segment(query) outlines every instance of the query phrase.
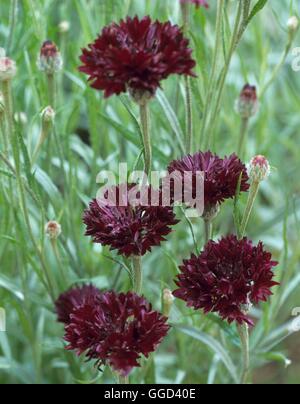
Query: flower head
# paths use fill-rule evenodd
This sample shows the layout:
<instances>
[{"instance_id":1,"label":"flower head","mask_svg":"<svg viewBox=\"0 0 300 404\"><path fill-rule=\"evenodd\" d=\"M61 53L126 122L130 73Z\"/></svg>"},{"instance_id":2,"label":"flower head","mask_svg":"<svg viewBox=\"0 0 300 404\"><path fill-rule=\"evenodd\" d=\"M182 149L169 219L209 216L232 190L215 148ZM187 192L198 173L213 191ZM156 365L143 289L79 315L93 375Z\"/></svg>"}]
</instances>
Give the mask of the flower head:
<instances>
[{"instance_id":1,"label":"flower head","mask_svg":"<svg viewBox=\"0 0 300 404\"><path fill-rule=\"evenodd\" d=\"M168 22L164 23L157 21L153 22L149 16L141 19L129 17L125 20L121 20L119 24L114 23L104 28L100 36L88 48L84 49L81 58L83 64L79 69L88 75L93 88L104 91L106 97L116 94L118 95L129 90L133 97L140 99L143 95L149 97L154 95L162 80L173 74L194 76L192 69L195 67L195 61L191 58L192 51L189 47L189 41L184 37L183 33L179 27Z\"/></svg>"},{"instance_id":2,"label":"flower head","mask_svg":"<svg viewBox=\"0 0 300 404\"><path fill-rule=\"evenodd\" d=\"M100 296L100 292L97 288L92 285L86 285L82 286L77 286L70 289L66 292L60 295L55 304L56 308L56 312L58 317L58 321L66 325L70 323L70 317L74 310L86 304L96 305Z\"/></svg>"},{"instance_id":3,"label":"flower head","mask_svg":"<svg viewBox=\"0 0 300 404\"><path fill-rule=\"evenodd\" d=\"M272 293L271 288L279 283L273 281L274 274L272 269L278 264L273 260L270 253L265 251L261 241L256 247L246 238L239 240L233 235L221 239L218 243L210 241L198 258L193 254L190 260L186 260L180 268L181 272L176 282L178 289L174 292L174 296L186 302L188 306L197 309L203 309L205 313L214 312L219 314L222 318L230 323L236 320L240 325L244 322L254 325L247 314L251 305L267 300Z\"/></svg>"},{"instance_id":4,"label":"flower head","mask_svg":"<svg viewBox=\"0 0 300 404\"><path fill-rule=\"evenodd\" d=\"M10 80L16 76L17 71L16 62L9 58L5 56L4 56L0 58L0 81L6 81Z\"/></svg>"},{"instance_id":5,"label":"flower head","mask_svg":"<svg viewBox=\"0 0 300 404\"><path fill-rule=\"evenodd\" d=\"M117 294L113 292L102 293L97 304L87 302L74 310L71 315L70 324L66 326L65 340L69 343L67 350L74 350L80 355L85 353L88 359L95 360L99 366L107 364L123 376L127 376L134 367L139 367L139 360L143 354L147 358L150 353L155 351L158 345L167 334L169 330L166 317L163 317L160 313L153 311L151 305L143 298L133 293L121 294Z\"/></svg>"},{"instance_id":6,"label":"flower head","mask_svg":"<svg viewBox=\"0 0 300 404\"><path fill-rule=\"evenodd\" d=\"M170 227L178 223L172 208L160 206L160 192L148 187L139 192L138 186L125 184L118 187L112 187L108 192L113 198L93 200L88 208L85 212L83 220L87 227L86 232L86 236L92 236L94 242L107 246L125 256L143 256L155 246L159 246L168 234L172 231ZM158 206L151 206L151 198L155 193L158 198Z\"/></svg>"},{"instance_id":7,"label":"flower head","mask_svg":"<svg viewBox=\"0 0 300 404\"><path fill-rule=\"evenodd\" d=\"M201 6L203 6L207 8L209 7L209 5L206 0L180 0L181 2L181 4L189 3L193 3L198 9Z\"/></svg>"},{"instance_id":8,"label":"flower head","mask_svg":"<svg viewBox=\"0 0 300 404\"><path fill-rule=\"evenodd\" d=\"M236 108L237 112L241 115L242 118L248 119L252 117L257 113L259 108L259 104L257 96L257 92L256 87L248 84L246 84L243 89L241 93L239 98L236 103Z\"/></svg>"},{"instance_id":9,"label":"flower head","mask_svg":"<svg viewBox=\"0 0 300 404\"><path fill-rule=\"evenodd\" d=\"M248 167L249 176L252 181L255 182L261 182L265 180L270 176L271 170L269 162L264 156L260 155L259 155L252 158Z\"/></svg>"},{"instance_id":10,"label":"flower head","mask_svg":"<svg viewBox=\"0 0 300 404\"><path fill-rule=\"evenodd\" d=\"M47 74L53 74L58 72L62 69L63 65L63 61L60 53L57 46L56 45L53 41L49 40L48 40L43 43L43 44L41 48L39 56L37 61L37 65L40 71L44 72Z\"/></svg>"},{"instance_id":11,"label":"flower head","mask_svg":"<svg viewBox=\"0 0 300 404\"><path fill-rule=\"evenodd\" d=\"M188 185L192 188L190 194L193 198L197 195L196 188L198 186L196 176L198 172L204 172L204 198L205 212L210 211L227 199L233 198L236 194L240 179L241 178L240 192L246 192L249 188L247 171L246 167L235 154L223 159L209 151L205 153L199 152L194 155L189 155L180 160L174 161L169 165L168 170L170 174L175 174L175 178L178 176L183 179L185 173L192 173L193 180L187 184L183 184L185 189ZM186 193L182 196L184 201L189 207L193 207L187 198Z\"/></svg>"},{"instance_id":12,"label":"flower head","mask_svg":"<svg viewBox=\"0 0 300 404\"><path fill-rule=\"evenodd\" d=\"M62 231L61 225L58 222L54 221L49 221L45 226L45 232L48 237L52 240L54 240L56 239L61 235Z\"/></svg>"}]
</instances>

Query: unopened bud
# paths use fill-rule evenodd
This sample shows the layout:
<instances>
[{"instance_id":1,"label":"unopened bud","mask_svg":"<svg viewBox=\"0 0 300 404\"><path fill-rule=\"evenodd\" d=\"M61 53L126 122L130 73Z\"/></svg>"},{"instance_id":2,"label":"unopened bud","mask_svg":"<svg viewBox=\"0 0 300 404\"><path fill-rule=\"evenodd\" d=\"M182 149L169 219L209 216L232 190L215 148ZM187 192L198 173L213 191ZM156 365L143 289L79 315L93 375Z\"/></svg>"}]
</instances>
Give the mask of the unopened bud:
<instances>
[{"instance_id":1,"label":"unopened bud","mask_svg":"<svg viewBox=\"0 0 300 404\"><path fill-rule=\"evenodd\" d=\"M65 20L65 21L60 22L60 24L58 26L59 32L63 34L63 33L67 33L70 29L70 22Z\"/></svg>"},{"instance_id":2,"label":"unopened bud","mask_svg":"<svg viewBox=\"0 0 300 404\"><path fill-rule=\"evenodd\" d=\"M37 61L37 65L39 69L39 70L44 72L47 74L53 74L58 72L62 69L63 65L63 63L61 55L55 43L49 40L44 42L41 48L40 54Z\"/></svg>"},{"instance_id":3,"label":"unopened bud","mask_svg":"<svg viewBox=\"0 0 300 404\"><path fill-rule=\"evenodd\" d=\"M18 112L14 114L14 116L15 122L19 124L24 126L27 125L28 121L28 120L27 116L25 112Z\"/></svg>"},{"instance_id":4,"label":"unopened bud","mask_svg":"<svg viewBox=\"0 0 300 404\"><path fill-rule=\"evenodd\" d=\"M169 317L174 300L175 300L173 295L171 291L169 289L165 289L164 288L162 297L163 313L164 316Z\"/></svg>"},{"instance_id":5,"label":"unopened bud","mask_svg":"<svg viewBox=\"0 0 300 404\"><path fill-rule=\"evenodd\" d=\"M259 107L259 103L258 101L256 87L248 84L246 84L243 89L241 93L239 98L236 103L236 110L239 115L244 119L248 119L255 115L258 111Z\"/></svg>"},{"instance_id":6,"label":"unopened bud","mask_svg":"<svg viewBox=\"0 0 300 404\"><path fill-rule=\"evenodd\" d=\"M14 78L17 72L16 62L9 58L4 56L0 58L0 81L8 81Z\"/></svg>"},{"instance_id":7,"label":"unopened bud","mask_svg":"<svg viewBox=\"0 0 300 404\"><path fill-rule=\"evenodd\" d=\"M45 232L47 236L48 236L50 240L55 240L61 235L62 231L61 225L57 222L55 221L51 221L47 223L45 227Z\"/></svg>"},{"instance_id":8,"label":"unopened bud","mask_svg":"<svg viewBox=\"0 0 300 404\"><path fill-rule=\"evenodd\" d=\"M271 170L270 165L268 161L264 156L260 155L253 157L249 164L248 169L250 179L254 182L261 182L265 180L270 176Z\"/></svg>"},{"instance_id":9,"label":"unopened bud","mask_svg":"<svg viewBox=\"0 0 300 404\"><path fill-rule=\"evenodd\" d=\"M289 18L287 25L288 29L290 33L294 33L298 30L299 26L299 21L298 17L294 16L293 16Z\"/></svg>"},{"instance_id":10,"label":"unopened bud","mask_svg":"<svg viewBox=\"0 0 300 404\"><path fill-rule=\"evenodd\" d=\"M43 110L41 114L42 120L45 124L53 123L55 118L56 114L54 110L50 105Z\"/></svg>"}]
</instances>

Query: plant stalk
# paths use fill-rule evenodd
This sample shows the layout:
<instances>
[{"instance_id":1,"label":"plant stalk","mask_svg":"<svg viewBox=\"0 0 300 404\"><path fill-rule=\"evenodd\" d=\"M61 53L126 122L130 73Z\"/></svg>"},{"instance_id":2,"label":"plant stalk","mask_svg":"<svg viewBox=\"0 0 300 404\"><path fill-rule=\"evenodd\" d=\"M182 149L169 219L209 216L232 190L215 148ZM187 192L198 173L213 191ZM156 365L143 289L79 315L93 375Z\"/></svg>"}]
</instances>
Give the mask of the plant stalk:
<instances>
[{"instance_id":1,"label":"plant stalk","mask_svg":"<svg viewBox=\"0 0 300 404\"><path fill-rule=\"evenodd\" d=\"M150 125L150 116L149 103L150 102L146 101L140 104L140 115L142 130L143 138L144 150L145 172L149 179L152 167L152 146L151 142Z\"/></svg>"},{"instance_id":2,"label":"plant stalk","mask_svg":"<svg viewBox=\"0 0 300 404\"><path fill-rule=\"evenodd\" d=\"M260 183L257 181L253 181L251 185L251 186L246 207L243 217L239 235L241 239L245 236L246 231L253 209L256 198L258 194L259 188Z\"/></svg>"},{"instance_id":3,"label":"plant stalk","mask_svg":"<svg viewBox=\"0 0 300 404\"><path fill-rule=\"evenodd\" d=\"M136 294L140 295L142 291L142 260L141 256L135 256L132 258L133 276L133 289Z\"/></svg>"},{"instance_id":4,"label":"plant stalk","mask_svg":"<svg viewBox=\"0 0 300 404\"><path fill-rule=\"evenodd\" d=\"M239 383L243 385L247 384L248 377L250 369L250 354L249 333L249 327L247 324L243 324L238 326L239 335L240 335L242 349L243 363L242 373L241 378L241 383Z\"/></svg>"}]
</instances>

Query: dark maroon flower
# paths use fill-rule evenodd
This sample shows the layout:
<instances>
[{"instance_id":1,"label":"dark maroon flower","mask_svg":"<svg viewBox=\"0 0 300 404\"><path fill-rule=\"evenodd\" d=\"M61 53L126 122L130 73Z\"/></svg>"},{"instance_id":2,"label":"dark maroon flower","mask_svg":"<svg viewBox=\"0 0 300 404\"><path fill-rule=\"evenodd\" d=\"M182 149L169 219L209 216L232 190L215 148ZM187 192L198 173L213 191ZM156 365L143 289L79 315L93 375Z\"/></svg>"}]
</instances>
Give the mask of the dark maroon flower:
<instances>
[{"instance_id":1,"label":"dark maroon flower","mask_svg":"<svg viewBox=\"0 0 300 404\"><path fill-rule=\"evenodd\" d=\"M209 5L206 0L181 0L182 5L183 4L187 3L191 3L195 4L198 9L201 6L203 6L207 8L209 7Z\"/></svg>"},{"instance_id":2,"label":"dark maroon flower","mask_svg":"<svg viewBox=\"0 0 300 404\"><path fill-rule=\"evenodd\" d=\"M167 318L152 309L151 305L143 298L133 293L121 294L117 294L113 291L102 294L96 305L88 302L72 312L70 324L66 326L65 340L69 343L67 349L76 351L78 355L85 353L89 360L96 360L98 366L107 364L123 376L127 376L134 367L140 367L138 361L143 354L147 358L150 353L154 352L158 345L167 334L169 330L167 323Z\"/></svg>"},{"instance_id":3,"label":"dark maroon flower","mask_svg":"<svg viewBox=\"0 0 300 404\"><path fill-rule=\"evenodd\" d=\"M174 292L174 296L185 301L189 307L196 309L203 309L205 313L215 312L230 323L237 321L240 325L244 322L253 325L252 321L247 314L251 304L256 304L262 301L267 301L268 297L272 295L271 288L279 284L273 281L274 275L272 268L276 266L277 262L273 261L270 253L265 251L261 242L256 246L246 238L239 240L233 235L221 239L218 243L210 241L198 258L193 254L190 260L186 260L180 268L181 272L176 282L178 289Z\"/></svg>"},{"instance_id":4,"label":"dark maroon flower","mask_svg":"<svg viewBox=\"0 0 300 404\"><path fill-rule=\"evenodd\" d=\"M92 236L94 242L107 246L125 256L143 256L155 246L159 246L164 241L166 236L172 231L171 226L178 224L173 209L174 208L161 206L161 199L160 192L153 189L154 188L146 187L143 192L137 191L137 185L122 185L119 187L113 187L109 190L117 196L114 205L109 197L108 202L97 200L93 200L87 210L85 211L83 220L87 227L86 232L86 236ZM155 194L158 198L158 206L151 206L151 199ZM136 194L140 200L131 201L131 193Z\"/></svg>"},{"instance_id":5,"label":"dark maroon flower","mask_svg":"<svg viewBox=\"0 0 300 404\"><path fill-rule=\"evenodd\" d=\"M100 296L100 292L97 288L92 285L86 285L82 286L77 286L70 289L66 292L60 295L55 304L56 308L56 312L58 316L58 321L67 325L70 321L70 316L74 310L88 302L93 305L97 300Z\"/></svg>"},{"instance_id":6,"label":"dark maroon flower","mask_svg":"<svg viewBox=\"0 0 300 404\"><path fill-rule=\"evenodd\" d=\"M208 211L212 208L228 199L233 198L236 194L240 179L241 177L241 184L240 188L241 192L246 192L249 188L248 180L249 180L246 167L235 154L227 158L222 159L209 151L207 153L199 152L194 155L189 155L180 160L174 161L168 167L169 174L173 173L175 180L177 177L184 179L184 173L192 173L192 181L186 181L182 184L187 188L191 188L190 194L195 198L197 194L195 186L200 186L196 176L197 172L204 172L205 176L204 181L204 197L205 211ZM191 201L187 200L187 193L179 196L187 205L191 207Z\"/></svg>"},{"instance_id":7,"label":"dark maroon flower","mask_svg":"<svg viewBox=\"0 0 300 404\"><path fill-rule=\"evenodd\" d=\"M128 90L132 93L147 93L154 95L162 80L173 74L194 76L192 70L196 64L191 55L192 51L189 47L189 40L184 37L183 33L179 27L168 22L162 23L158 21L152 22L150 16L142 19L129 17L125 20L121 20L119 24L114 23L104 28L101 34L92 45L83 50L81 58L83 65L80 70L88 75L92 88L105 91L105 97L122 93Z\"/></svg>"}]
</instances>

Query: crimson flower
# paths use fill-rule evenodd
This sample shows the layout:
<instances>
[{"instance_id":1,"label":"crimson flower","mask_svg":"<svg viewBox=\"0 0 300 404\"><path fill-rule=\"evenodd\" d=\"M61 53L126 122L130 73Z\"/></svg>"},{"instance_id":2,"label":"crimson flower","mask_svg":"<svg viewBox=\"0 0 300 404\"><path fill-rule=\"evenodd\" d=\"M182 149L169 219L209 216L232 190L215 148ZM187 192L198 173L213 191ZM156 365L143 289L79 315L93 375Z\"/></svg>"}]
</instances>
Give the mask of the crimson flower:
<instances>
[{"instance_id":1,"label":"crimson flower","mask_svg":"<svg viewBox=\"0 0 300 404\"><path fill-rule=\"evenodd\" d=\"M192 307L196 310L203 309L205 313L215 312L230 323L234 321L241 323L254 324L247 314L251 304L257 304L261 301L267 301L268 297L272 295L271 288L279 284L273 281L274 274L272 268L279 264L272 260L272 255L265 250L261 242L256 246L248 239L239 240L233 235L221 239L218 243L211 241L207 244L204 250L198 258L193 254L190 260L186 260L180 268L181 272L178 276L176 283L179 288L173 293L175 297L185 301L188 307Z\"/></svg>"},{"instance_id":2,"label":"crimson flower","mask_svg":"<svg viewBox=\"0 0 300 404\"><path fill-rule=\"evenodd\" d=\"M197 195L196 188L199 184L197 178L197 172L204 172L204 197L205 211L209 211L226 200L233 198L236 194L240 179L241 178L240 192L245 192L249 189L247 169L235 154L223 159L209 151L207 153L199 152L193 155L186 155L183 159L172 162L168 168L169 174L173 174L175 181L177 177L183 181L185 173L192 173L192 181L183 183L183 188L191 188L190 193L194 199ZM187 205L191 206L191 201L187 200L187 193L180 196Z\"/></svg>"},{"instance_id":3,"label":"crimson flower","mask_svg":"<svg viewBox=\"0 0 300 404\"><path fill-rule=\"evenodd\" d=\"M154 247L159 245L164 241L166 236L172 231L171 226L178 224L173 209L174 208L161 206L161 200L160 191L156 191L150 187L145 187L143 191L138 191L136 185L129 185L125 184L118 187L112 187L106 195L115 195L116 200L112 203L113 197L106 200L93 200L90 204L89 208L85 211L83 220L86 226L86 235L92 237L93 242L101 244L105 246L110 246L111 250L117 250L120 255L130 256L143 256ZM154 194L158 197L157 201L159 206L151 206L151 198ZM134 201L130 200L133 193L138 199Z\"/></svg>"},{"instance_id":4,"label":"crimson flower","mask_svg":"<svg viewBox=\"0 0 300 404\"><path fill-rule=\"evenodd\" d=\"M73 310L79 307L88 302L94 305L100 295L100 291L92 285L86 285L82 286L77 286L70 289L66 292L60 295L55 304L56 308L56 312L58 316L58 321L67 325L70 321L70 315L72 314Z\"/></svg>"},{"instance_id":5,"label":"crimson flower","mask_svg":"<svg viewBox=\"0 0 300 404\"><path fill-rule=\"evenodd\" d=\"M114 23L104 28L100 36L83 51L81 58L82 64L80 71L87 74L92 87L105 92L105 97L125 92L129 90L133 95L144 94L154 95L162 80L173 74L193 76L193 69L196 63L192 58L192 51L189 47L189 40L184 37L183 33L179 27L168 22L164 23L157 21L153 22L149 16L139 19L138 17L121 20L119 24Z\"/></svg>"},{"instance_id":6,"label":"crimson flower","mask_svg":"<svg viewBox=\"0 0 300 404\"><path fill-rule=\"evenodd\" d=\"M123 376L127 376L134 367L139 367L139 360L143 354L147 358L150 353L154 352L169 330L166 317L163 317L160 313L153 311L151 305L143 298L133 293L122 294L117 294L113 292L103 293L98 300L97 305L87 301L81 306L74 310L71 316L70 324L66 326L65 340L69 343L67 350L75 350L78 355L85 354L89 360L96 360L97 365L100 366L107 364Z\"/></svg>"},{"instance_id":7,"label":"crimson flower","mask_svg":"<svg viewBox=\"0 0 300 404\"><path fill-rule=\"evenodd\" d=\"M207 8L209 7L209 5L206 0L181 0L182 5L183 4L187 3L191 3L195 4L198 9L201 6L203 6Z\"/></svg>"}]
</instances>

